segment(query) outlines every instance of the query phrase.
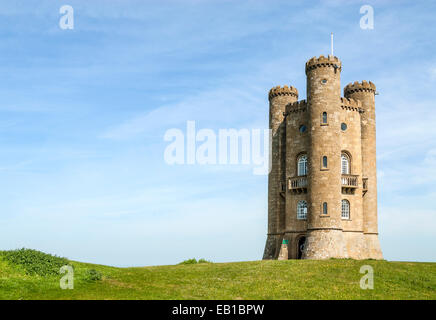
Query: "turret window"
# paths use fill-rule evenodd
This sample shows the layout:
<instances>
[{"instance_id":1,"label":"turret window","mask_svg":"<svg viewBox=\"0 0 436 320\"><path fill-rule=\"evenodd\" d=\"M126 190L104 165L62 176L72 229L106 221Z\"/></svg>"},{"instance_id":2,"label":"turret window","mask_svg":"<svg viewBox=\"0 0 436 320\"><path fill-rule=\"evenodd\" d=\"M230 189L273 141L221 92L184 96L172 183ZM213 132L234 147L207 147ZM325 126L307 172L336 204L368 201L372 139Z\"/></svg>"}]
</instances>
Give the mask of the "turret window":
<instances>
[{"instance_id":1,"label":"turret window","mask_svg":"<svg viewBox=\"0 0 436 320\"><path fill-rule=\"evenodd\" d=\"M342 131L346 131L347 129L347 124L345 123L341 123L341 129Z\"/></svg>"},{"instance_id":2,"label":"turret window","mask_svg":"<svg viewBox=\"0 0 436 320\"><path fill-rule=\"evenodd\" d=\"M327 112L323 112L322 115L321 123L325 125L326 123L327 125L328 121Z\"/></svg>"},{"instance_id":3,"label":"turret window","mask_svg":"<svg viewBox=\"0 0 436 320\"><path fill-rule=\"evenodd\" d=\"M307 165L308 163L307 159L307 155L303 155L299 157L297 163L297 175L299 176L303 176L307 175L308 169Z\"/></svg>"},{"instance_id":4,"label":"turret window","mask_svg":"<svg viewBox=\"0 0 436 320\"><path fill-rule=\"evenodd\" d=\"M302 200L298 202L297 207L297 219L302 220L308 219L307 218L307 202L303 200Z\"/></svg>"},{"instance_id":5,"label":"turret window","mask_svg":"<svg viewBox=\"0 0 436 320\"><path fill-rule=\"evenodd\" d=\"M326 202L324 202L322 208L322 213L325 215L329 214L328 213L328 207Z\"/></svg>"},{"instance_id":6,"label":"turret window","mask_svg":"<svg viewBox=\"0 0 436 320\"><path fill-rule=\"evenodd\" d=\"M322 167L325 168L323 169L328 168L328 161L327 156L323 156L322 161Z\"/></svg>"},{"instance_id":7,"label":"turret window","mask_svg":"<svg viewBox=\"0 0 436 320\"><path fill-rule=\"evenodd\" d=\"M342 211L341 215L342 219L350 219L350 204L348 200L344 199L342 201Z\"/></svg>"}]
</instances>

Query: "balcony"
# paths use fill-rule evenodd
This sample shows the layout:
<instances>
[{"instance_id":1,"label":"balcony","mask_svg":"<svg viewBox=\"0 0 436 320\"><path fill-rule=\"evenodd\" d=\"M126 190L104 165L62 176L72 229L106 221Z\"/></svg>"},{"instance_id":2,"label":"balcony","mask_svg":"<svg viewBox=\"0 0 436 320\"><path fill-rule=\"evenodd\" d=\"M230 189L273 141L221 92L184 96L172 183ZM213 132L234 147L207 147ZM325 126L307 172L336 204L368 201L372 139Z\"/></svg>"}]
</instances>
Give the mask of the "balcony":
<instances>
[{"instance_id":1,"label":"balcony","mask_svg":"<svg viewBox=\"0 0 436 320\"><path fill-rule=\"evenodd\" d=\"M296 194L307 193L308 181L307 176L297 176L299 177L288 178L288 189L292 192ZM354 194L355 190L359 187L359 175L345 175L344 173L341 177L342 192L348 194ZM367 190L367 180L365 177L363 180L363 194L365 194Z\"/></svg>"},{"instance_id":2,"label":"balcony","mask_svg":"<svg viewBox=\"0 0 436 320\"><path fill-rule=\"evenodd\" d=\"M308 186L307 176L298 176L300 177L289 178L289 183L288 187L291 192L296 193L307 193L307 184Z\"/></svg>"},{"instance_id":3,"label":"balcony","mask_svg":"<svg viewBox=\"0 0 436 320\"><path fill-rule=\"evenodd\" d=\"M359 188L358 187L358 175L348 175L342 174L341 178L342 192L348 194L354 194L355 189Z\"/></svg>"}]
</instances>

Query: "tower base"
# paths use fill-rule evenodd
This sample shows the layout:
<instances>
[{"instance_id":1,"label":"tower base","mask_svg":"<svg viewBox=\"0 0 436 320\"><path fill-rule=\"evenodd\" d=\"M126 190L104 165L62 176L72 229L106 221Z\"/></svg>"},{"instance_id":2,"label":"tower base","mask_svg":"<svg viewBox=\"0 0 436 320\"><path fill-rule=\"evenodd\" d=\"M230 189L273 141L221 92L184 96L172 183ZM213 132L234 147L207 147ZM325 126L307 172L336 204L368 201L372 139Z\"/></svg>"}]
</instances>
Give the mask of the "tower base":
<instances>
[{"instance_id":1,"label":"tower base","mask_svg":"<svg viewBox=\"0 0 436 320\"><path fill-rule=\"evenodd\" d=\"M284 236L280 234L276 234L272 235L270 233L267 237L266 243L263 256L263 260L268 260L277 259L279 253L281 241L283 237Z\"/></svg>"},{"instance_id":2,"label":"tower base","mask_svg":"<svg viewBox=\"0 0 436 320\"><path fill-rule=\"evenodd\" d=\"M371 259L382 260L383 258L379 240L378 238L378 234L364 234L364 236L366 244L366 259Z\"/></svg>"},{"instance_id":3,"label":"tower base","mask_svg":"<svg viewBox=\"0 0 436 320\"><path fill-rule=\"evenodd\" d=\"M335 230L321 229L319 230L311 230L308 232L302 258L305 259L317 259L317 260L333 258L348 258L348 254L344 239L342 230Z\"/></svg>"},{"instance_id":4,"label":"tower base","mask_svg":"<svg viewBox=\"0 0 436 320\"><path fill-rule=\"evenodd\" d=\"M367 251L367 245L365 237L363 233L364 232L343 232L343 235L345 242L349 258L359 260L366 259L368 254Z\"/></svg>"}]
</instances>

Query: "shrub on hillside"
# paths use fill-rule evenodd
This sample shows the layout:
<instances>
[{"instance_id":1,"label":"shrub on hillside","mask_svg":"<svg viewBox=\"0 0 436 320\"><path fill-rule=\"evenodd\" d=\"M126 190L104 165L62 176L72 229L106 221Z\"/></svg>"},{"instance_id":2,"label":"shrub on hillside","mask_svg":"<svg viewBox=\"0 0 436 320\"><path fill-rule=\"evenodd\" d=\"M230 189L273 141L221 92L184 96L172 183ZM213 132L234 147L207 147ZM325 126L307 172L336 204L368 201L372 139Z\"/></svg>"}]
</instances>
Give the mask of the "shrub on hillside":
<instances>
[{"instance_id":1,"label":"shrub on hillside","mask_svg":"<svg viewBox=\"0 0 436 320\"><path fill-rule=\"evenodd\" d=\"M24 269L27 274L32 275L38 275L42 276L53 275L58 275L61 267L69 264L69 260L65 258L45 253L35 250L22 248L22 249L13 250L9 251L1 251L0 254L3 258L6 261L13 265L20 266Z\"/></svg>"},{"instance_id":2,"label":"shrub on hillside","mask_svg":"<svg viewBox=\"0 0 436 320\"><path fill-rule=\"evenodd\" d=\"M179 263L179 265L185 265L201 263L211 263L211 261L208 261L204 259L199 259L198 261L194 258L186 260L185 260Z\"/></svg>"},{"instance_id":3,"label":"shrub on hillside","mask_svg":"<svg viewBox=\"0 0 436 320\"><path fill-rule=\"evenodd\" d=\"M87 269L84 278L88 281L98 281L102 279L102 274L98 271L94 269Z\"/></svg>"},{"instance_id":4,"label":"shrub on hillside","mask_svg":"<svg viewBox=\"0 0 436 320\"><path fill-rule=\"evenodd\" d=\"M178 264L182 265L195 264L197 264L197 260L194 258L190 259L188 259L183 261Z\"/></svg>"},{"instance_id":5,"label":"shrub on hillside","mask_svg":"<svg viewBox=\"0 0 436 320\"><path fill-rule=\"evenodd\" d=\"M198 263L212 263L212 262L202 258L198 260Z\"/></svg>"}]
</instances>

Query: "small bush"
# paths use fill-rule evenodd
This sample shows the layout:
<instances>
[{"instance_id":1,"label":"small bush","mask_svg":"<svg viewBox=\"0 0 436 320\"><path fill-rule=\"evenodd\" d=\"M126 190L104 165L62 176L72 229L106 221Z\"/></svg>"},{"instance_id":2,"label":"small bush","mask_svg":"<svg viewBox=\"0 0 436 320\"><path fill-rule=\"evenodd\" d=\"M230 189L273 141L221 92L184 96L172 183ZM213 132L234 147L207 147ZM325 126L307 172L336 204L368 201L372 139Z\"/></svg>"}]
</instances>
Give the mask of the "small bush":
<instances>
[{"instance_id":1,"label":"small bush","mask_svg":"<svg viewBox=\"0 0 436 320\"><path fill-rule=\"evenodd\" d=\"M94 269L88 269L85 274L84 278L88 281L98 281L102 279L102 274L98 271Z\"/></svg>"},{"instance_id":2,"label":"small bush","mask_svg":"<svg viewBox=\"0 0 436 320\"><path fill-rule=\"evenodd\" d=\"M65 258L52 255L48 254L35 250L22 248L22 249L13 250L9 251L1 251L0 254L3 258L6 261L13 265L19 266L23 268L28 275L38 275L42 276L53 275L58 275L61 267L69 264L69 260Z\"/></svg>"},{"instance_id":3,"label":"small bush","mask_svg":"<svg viewBox=\"0 0 436 320\"><path fill-rule=\"evenodd\" d=\"M212 262L202 258L203 259L199 259L198 262L199 263L212 263Z\"/></svg>"},{"instance_id":4,"label":"small bush","mask_svg":"<svg viewBox=\"0 0 436 320\"><path fill-rule=\"evenodd\" d=\"M181 265L196 264L197 264L197 260L194 258L186 260L185 260L179 263Z\"/></svg>"},{"instance_id":5,"label":"small bush","mask_svg":"<svg viewBox=\"0 0 436 320\"><path fill-rule=\"evenodd\" d=\"M211 261L206 260L202 258L197 261L195 258L190 259L186 260L185 260L178 264L181 265L185 265L201 263L211 263Z\"/></svg>"}]
</instances>

